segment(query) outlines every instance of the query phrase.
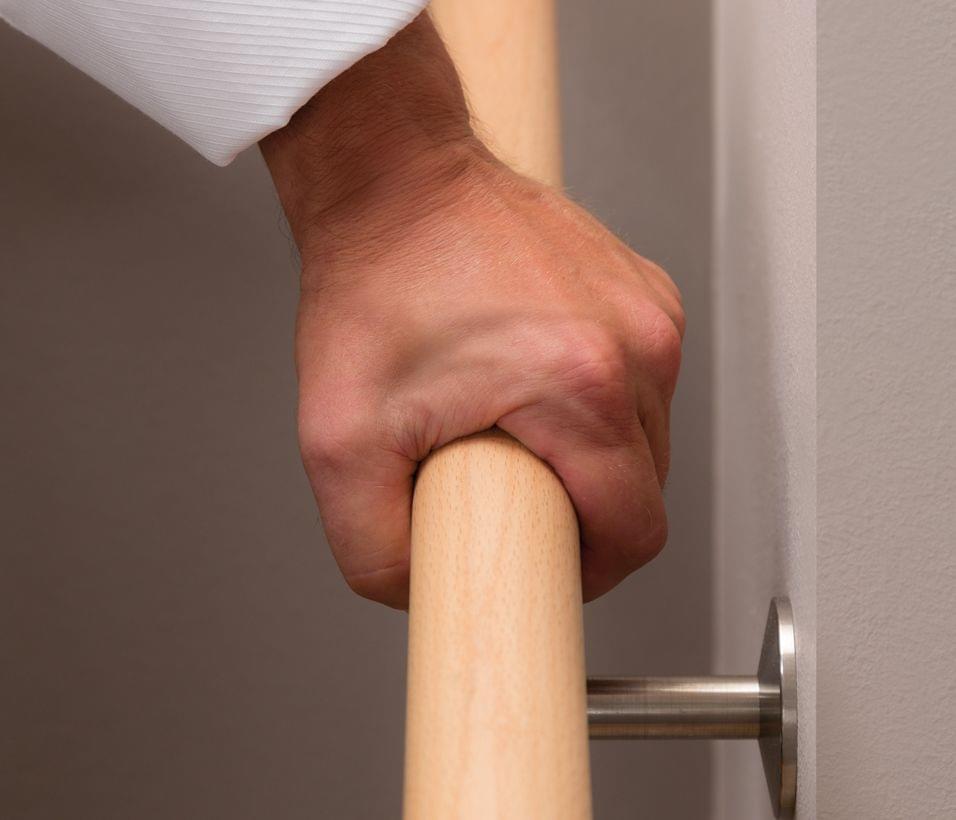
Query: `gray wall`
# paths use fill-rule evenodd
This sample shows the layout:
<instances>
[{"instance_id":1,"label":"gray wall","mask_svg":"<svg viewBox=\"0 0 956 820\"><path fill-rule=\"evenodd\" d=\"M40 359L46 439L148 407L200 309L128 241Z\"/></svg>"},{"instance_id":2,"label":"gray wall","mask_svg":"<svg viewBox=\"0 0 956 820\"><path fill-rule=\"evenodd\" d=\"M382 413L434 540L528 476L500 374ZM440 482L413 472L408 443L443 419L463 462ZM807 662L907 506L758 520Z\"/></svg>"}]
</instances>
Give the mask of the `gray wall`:
<instances>
[{"instance_id":1,"label":"gray wall","mask_svg":"<svg viewBox=\"0 0 956 820\"><path fill-rule=\"evenodd\" d=\"M396 817L400 801L405 617L353 597L343 585L323 542L295 446L291 333L296 291L295 262L268 179L254 151L226 170L216 169L78 73L12 31L0 30L0 508L0 615L4 728L0 741L0 813L8 820L345 817ZM570 0L561 4L567 174L573 192L647 255L668 266L685 292L690 325L674 423L674 461L668 499L673 531L670 548L646 570L587 611L589 665L594 672L698 672L709 667L710 389L707 257L709 241L709 4L605 2L599 15ZM706 746L612 744L594 749L595 799L598 817L701 818L709 801L709 758Z\"/></svg>"}]
</instances>

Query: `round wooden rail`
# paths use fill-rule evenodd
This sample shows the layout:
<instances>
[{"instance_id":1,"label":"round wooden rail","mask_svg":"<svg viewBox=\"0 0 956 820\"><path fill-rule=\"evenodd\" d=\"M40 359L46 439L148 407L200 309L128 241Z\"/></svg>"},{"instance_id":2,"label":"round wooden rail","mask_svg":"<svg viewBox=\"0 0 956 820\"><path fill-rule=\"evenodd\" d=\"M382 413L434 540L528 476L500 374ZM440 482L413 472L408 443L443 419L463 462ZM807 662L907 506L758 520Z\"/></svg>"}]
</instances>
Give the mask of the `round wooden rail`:
<instances>
[{"instance_id":1,"label":"round wooden rail","mask_svg":"<svg viewBox=\"0 0 956 820\"><path fill-rule=\"evenodd\" d=\"M433 454L420 469L413 507L405 789L405 820L461 818L471 820L502 818L566 820L591 817L578 529L574 512L561 483L550 469L512 438L496 431L454 442Z\"/></svg>"}]
</instances>

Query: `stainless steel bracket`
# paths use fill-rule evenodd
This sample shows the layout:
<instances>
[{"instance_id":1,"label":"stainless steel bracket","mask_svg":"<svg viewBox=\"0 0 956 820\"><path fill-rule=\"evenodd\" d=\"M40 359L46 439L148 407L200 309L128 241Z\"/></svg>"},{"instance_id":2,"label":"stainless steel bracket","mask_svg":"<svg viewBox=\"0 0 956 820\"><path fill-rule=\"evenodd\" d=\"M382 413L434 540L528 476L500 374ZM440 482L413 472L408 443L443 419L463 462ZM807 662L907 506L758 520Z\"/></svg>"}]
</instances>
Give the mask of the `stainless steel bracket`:
<instances>
[{"instance_id":1,"label":"stainless steel bracket","mask_svg":"<svg viewBox=\"0 0 956 820\"><path fill-rule=\"evenodd\" d=\"M775 818L793 817L796 795L797 755L797 717L795 636L792 610L788 598L775 598L771 601L756 675L749 676L592 678L588 680L588 716L591 739L754 739L758 741Z\"/></svg>"}]
</instances>

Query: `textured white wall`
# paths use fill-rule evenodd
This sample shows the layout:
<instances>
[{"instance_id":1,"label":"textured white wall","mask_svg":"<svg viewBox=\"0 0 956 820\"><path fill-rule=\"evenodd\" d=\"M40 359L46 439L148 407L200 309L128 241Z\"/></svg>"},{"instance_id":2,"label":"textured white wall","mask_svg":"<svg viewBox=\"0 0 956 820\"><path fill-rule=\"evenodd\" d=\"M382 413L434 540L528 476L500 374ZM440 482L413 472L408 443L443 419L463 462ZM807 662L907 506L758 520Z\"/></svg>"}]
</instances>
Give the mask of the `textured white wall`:
<instances>
[{"instance_id":1,"label":"textured white wall","mask_svg":"<svg viewBox=\"0 0 956 820\"><path fill-rule=\"evenodd\" d=\"M956 426L956 3L950 0L841 0L820 5L819 207L819 747L819 817L940 820L956 817Z\"/></svg>"},{"instance_id":2,"label":"textured white wall","mask_svg":"<svg viewBox=\"0 0 956 820\"><path fill-rule=\"evenodd\" d=\"M762 0L715 0L715 166L714 237L716 350L715 355L715 667L719 673L745 673L755 669L767 606L773 594L790 594L798 623L800 743L800 817L814 818L814 657L816 549L815 256L815 117L816 113L815 10L813 2L769 3ZM769 817L769 803L756 744L722 743L715 749L714 816L731 820Z\"/></svg>"}]
</instances>

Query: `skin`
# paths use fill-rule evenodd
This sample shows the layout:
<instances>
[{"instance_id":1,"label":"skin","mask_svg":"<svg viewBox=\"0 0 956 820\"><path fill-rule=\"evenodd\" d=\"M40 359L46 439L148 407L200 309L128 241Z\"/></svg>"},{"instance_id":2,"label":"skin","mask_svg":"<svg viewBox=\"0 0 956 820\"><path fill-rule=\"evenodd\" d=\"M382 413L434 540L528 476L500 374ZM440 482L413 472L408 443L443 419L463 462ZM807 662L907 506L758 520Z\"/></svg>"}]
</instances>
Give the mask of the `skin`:
<instances>
[{"instance_id":1,"label":"skin","mask_svg":"<svg viewBox=\"0 0 956 820\"><path fill-rule=\"evenodd\" d=\"M324 88L285 127L260 143L302 258L301 293L296 335L300 448L331 548L347 582L358 594L400 609L407 606L411 498L417 464L431 451L456 438L498 425L551 465L570 494L581 525L584 598L600 596L659 552L667 538L662 489L669 462L669 407L678 374L684 319L678 290L662 268L636 254L561 193L519 176L494 158L474 135L454 67L426 14Z\"/></svg>"}]
</instances>

